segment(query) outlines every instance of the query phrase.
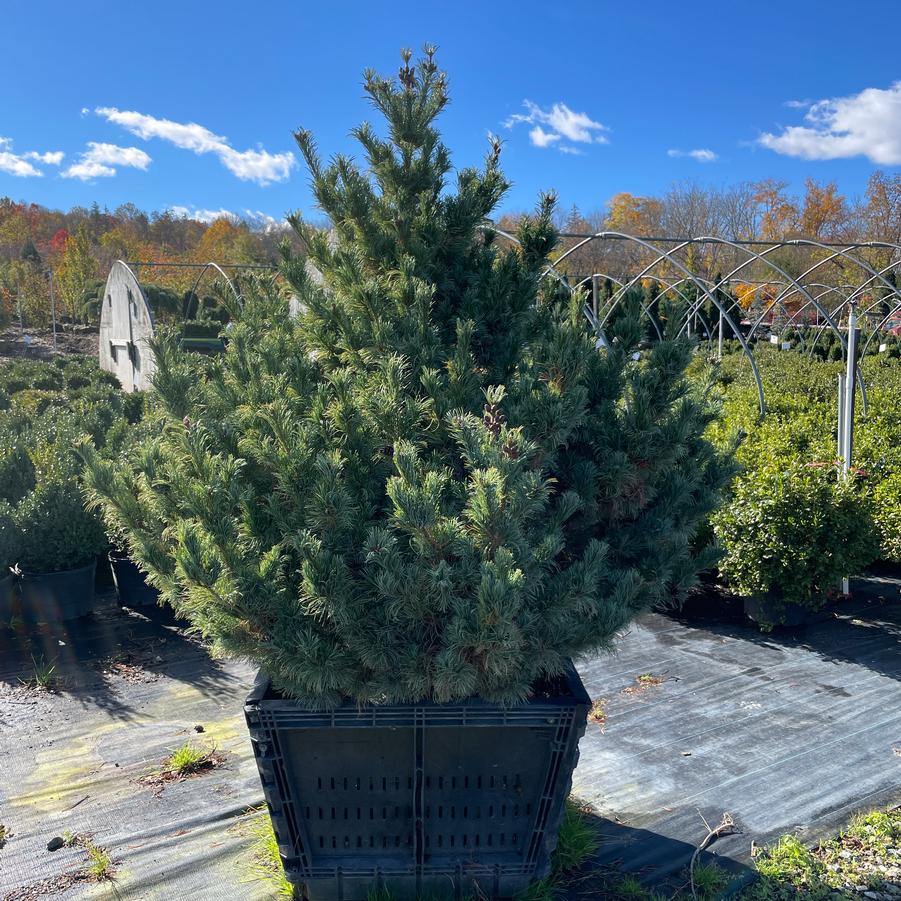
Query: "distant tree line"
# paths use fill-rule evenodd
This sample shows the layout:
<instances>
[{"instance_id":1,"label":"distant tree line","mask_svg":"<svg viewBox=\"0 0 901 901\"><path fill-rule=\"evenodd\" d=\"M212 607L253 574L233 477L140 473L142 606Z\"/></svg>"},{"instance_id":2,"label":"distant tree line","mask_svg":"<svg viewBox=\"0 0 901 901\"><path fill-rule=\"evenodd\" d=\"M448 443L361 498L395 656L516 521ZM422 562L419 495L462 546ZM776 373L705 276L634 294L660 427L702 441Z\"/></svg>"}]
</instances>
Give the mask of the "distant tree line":
<instances>
[{"instance_id":1,"label":"distant tree line","mask_svg":"<svg viewBox=\"0 0 901 901\"><path fill-rule=\"evenodd\" d=\"M841 194L834 182L822 183L808 178L802 193L793 194L786 182L770 179L758 182L744 182L725 187L706 187L693 182L678 183L659 196L640 196L625 192L617 193L603 206L587 212L575 206L557 219L560 231L579 234L613 231L634 235L684 237L715 236L734 241L773 241L803 238L823 242L877 241L901 244L901 174L872 173L863 196L851 199ZM591 242L568 256L560 268L576 276L601 272L615 277L637 272L652 259L652 254L632 242ZM679 253L680 262L693 273L709 279L728 272L748 257L724 245L694 245ZM767 254L767 259L795 279L832 252L809 248L782 248ZM811 279L831 284L862 283L872 276L840 257L815 269ZM854 252L868 265L894 279L894 264L901 264L901 258L893 248L870 248ZM774 268L757 264L743 269L740 277L745 280L777 278ZM501 227L513 231L520 214L508 213L498 221ZM576 239L564 239L558 248L557 258L577 243Z\"/></svg>"},{"instance_id":2,"label":"distant tree line","mask_svg":"<svg viewBox=\"0 0 901 901\"><path fill-rule=\"evenodd\" d=\"M93 204L90 208L76 207L66 212L0 197L0 325L23 320L28 327L43 327L50 321L51 272L58 317L63 322L92 322L100 310L97 301L111 264L118 259L147 261L234 264L264 264L277 262L279 242L292 239L293 231L286 226L265 225L228 216L205 222L168 211L146 213L129 203L110 211ZM143 267L139 274L142 284L150 284L151 304L158 300L160 313L178 315L184 305L196 305L196 299L188 296L197 274L197 270L161 267Z\"/></svg>"},{"instance_id":3,"label":"distant tree line","mask_svg":"<svg viewBox=\"0 0 901 901\"><path fill-rule=\"evenodd\" d=\"M276 263L280 241L297 239L287 226L267 226L227 216L204 222L168 211L145 213L129 202L111 211L94 204L64 212L0 197L0 325L22 319L31 327L47 325L50 315L50 276L52 271L58 314L63 321L90 322L96 319L103 282L115 259L231 264ZM623 191L588 213L575 206L558 217L557 226L563 233L621 232L638 236L716 236L735 241L807 238L823 242L878 241L901 244L901 175L875 171L860 199L842 196L834 182L821 183L809 178L802 193L793 195L787 183L771 179L710 188L693 182L676 183L660 196L640 196ZM614 278L634 274L652 259L652 253L631 242L592 242L566 257L559 269L578 277L598 272ZM162 267L142 267L139 276L162 315L191 314L199 301L189 294L197 271ZM779 249L766 255L773 266L757 264L743 268L735 283L779 281L775 267L797 279L831 252L809 247ZM741 252L722 245L693 245L680 252L681 265L692 273L716 281L746 259ZM811 279L827 284L862 283L871 275L840 257L817 267ZM855 253L894 284L901 258L892 248L869 248ZM754 286L750 297L742 284L729 283L729 291L746 307L776 290ZM681 277L684 272L659 267L649 274L664 281ZM520 214L507 212L496 223L502 228L514 230ZM578 241L564 237L555 252L558 258ZM873 280L873 292L887 291L883 284Z\"/></svg>"}]
</instances>

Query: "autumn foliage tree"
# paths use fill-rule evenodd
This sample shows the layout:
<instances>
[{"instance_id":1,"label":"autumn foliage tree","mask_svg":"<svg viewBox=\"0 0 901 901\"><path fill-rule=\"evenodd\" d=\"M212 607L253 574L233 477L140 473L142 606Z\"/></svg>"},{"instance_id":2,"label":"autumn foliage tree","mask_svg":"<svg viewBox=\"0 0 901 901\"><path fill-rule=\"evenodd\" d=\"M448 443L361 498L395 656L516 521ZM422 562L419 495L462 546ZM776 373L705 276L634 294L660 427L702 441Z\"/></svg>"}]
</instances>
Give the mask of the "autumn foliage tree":
<instances>
[{"instance_id":1,"label":"autumn foliage tree","mask_svg":"<svg viewBox=\"0 0 901 901\"><path fill-rule=\"evenodd\" d=\"M67 239L60 263L55 273L61 312L72 320L80 319L83 295L90 282L96 278L97 262L93 253L87 226L83 224Z\"/></svg>"}]
</instances>

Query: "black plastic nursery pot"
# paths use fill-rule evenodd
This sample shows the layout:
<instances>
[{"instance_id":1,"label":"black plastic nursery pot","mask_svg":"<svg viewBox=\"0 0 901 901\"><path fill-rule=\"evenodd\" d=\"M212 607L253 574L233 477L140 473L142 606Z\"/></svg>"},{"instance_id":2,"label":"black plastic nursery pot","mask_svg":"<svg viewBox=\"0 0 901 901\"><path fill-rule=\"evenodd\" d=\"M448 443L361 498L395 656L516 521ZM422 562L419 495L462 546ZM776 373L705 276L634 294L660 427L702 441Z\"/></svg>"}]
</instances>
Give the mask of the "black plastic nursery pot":
<instances>
[{"instance_id":1,"label":"black plastic nursery pot","mask_svg":"<svg viewBox=\"0 0 901 901\"><path fill-rule=\"evenodd\" d=\"M389 889L393 898L508 898L547 874L591 701L572 665L563 676L537 687L530 701L507 708L478 699L452 704L427 703L360 707L351 701L331 711L315 711L278 695L261 671L245 705L245 714L286 877L312 901L364 901L372 890Z\"/></svg>"},{"instance_id":2,"label":"black plastic nursery pot","mask_svg":"<svg viewBox=\"0 0 901 901\"><path fill-rule=\"evenodd\" d=\"M14 606L17 599L17 589L15 576L10 570L4 576L0 577L0 624L9 622L15 612Z\"/></svg>"},{"instance_id":3,"label":"black plastic nursery pot","mask_svg":"<svg viewBox=\"0 0 901 901\"><path fill-rule=\"evenodd\" d=\"M65 571L42 573L19 572L21 604L18 616L27 623L68 621L90 613L94 608L96 557L89 564Z\"/></svg>"},{"instance_id":4,"label":"black plastic nursery pot","mask_svg":"<svg viewBox=\"0 0 901 901\"><path fill-rule=\"evenodd\" d=\"M775 592L761 594L744 598L744 611L747 616L759 624L767 626L780 626L788 628L794 628L804 625L809 621L811 614L810 608L793 602L787 602L782 599L781 595Z\"/></svg>"},{"instance_id":5,"label":"black plastic nursery pot","mask_svg":"<svg viewBox=\"0 0 901 901\"><path fill-rule=\"evenodd\" d=\"M111 551L108 556L111 567L117 594L118 603L122 606L131 608L153 606L157 604L159 597L159 593L157 589L147 583L145 575L130 558L119 552Z\"/></svg>"}]
</instances>

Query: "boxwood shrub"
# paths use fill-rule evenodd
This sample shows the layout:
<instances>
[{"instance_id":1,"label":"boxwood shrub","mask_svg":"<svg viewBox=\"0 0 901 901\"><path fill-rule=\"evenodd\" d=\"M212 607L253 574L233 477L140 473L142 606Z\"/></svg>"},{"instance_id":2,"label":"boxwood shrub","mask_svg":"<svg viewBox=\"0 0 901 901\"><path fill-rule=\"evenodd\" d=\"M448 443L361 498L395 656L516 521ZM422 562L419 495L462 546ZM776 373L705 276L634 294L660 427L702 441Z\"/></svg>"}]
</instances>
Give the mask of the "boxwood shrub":
<instances>
[{"instance_id":1,"label":"boxwood shrub","mask_svg":"<svg viewBox=\"0 0 901 901\"><path fill-rule=\"evenodd\" d=\"M0 391L8 401L0 413L0 567L18 563L24 571L39 572L61 571L84 565L108 545L100 517L85 509L80 461L75 447L84 440L113 454L127 440L130 431L143 414L144 398L139 394L124 394L113 376L101 370L96 360L88 356L60 357L49 362L30 360L16 361L0 366Z\"/></svg>"},{"instance_id":2,"label":"boxwood shrub","mask_svg":"<svg viewBox=\"0 0 901 901\"><path fill-rule=\"evenodd\" d=\"M860 366L868 388L869 410L865 416L858 394L853 461L857 475L848 487L839 483L837 461L837 378L845 366L759 344L754 353L764 382L768 412L761 422L750 366L740 354L728 354L717 368L724 415L707 432L716 443L724 443L736 429L747 434L737 456L744 473L735 481L733 499L713 518L726 555L720 569L736 590L755 593L777 587L803 603L818 605L825 593L836 589L841 576L854 575L873 558L901 562L901 412L896 401L901 389L901 365L883 355L866 358ZM695 365L695 376L707 375L707 366L699 359ZM848 530L847 547L836 547L842 530Z\"/></svg>"},{"instance_id":3,"label":"boxwood shrub","mask_svg":"<svg viewBox=\"0 0 901 901\"><path fill-rule=\"evenodd\" d=\"M725 550L719 568L736 591L748 595L770 595L774 599L818 610L830 596L837 595L841 578L862 571L878 554L876 533L866 498L857 479L842 479L834 462L816 464L773 460L741 475L736 482L731 502L713 516L714 531Z\"/></svg>"}]
</instances>

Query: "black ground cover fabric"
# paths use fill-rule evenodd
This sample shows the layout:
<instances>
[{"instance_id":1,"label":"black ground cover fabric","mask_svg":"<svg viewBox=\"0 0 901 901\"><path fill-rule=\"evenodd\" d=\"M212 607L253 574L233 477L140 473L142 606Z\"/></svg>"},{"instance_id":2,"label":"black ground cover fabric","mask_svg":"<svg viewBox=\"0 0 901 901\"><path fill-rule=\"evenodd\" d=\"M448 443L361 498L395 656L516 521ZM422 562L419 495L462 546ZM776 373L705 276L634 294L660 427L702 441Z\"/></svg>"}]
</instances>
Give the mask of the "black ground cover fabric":
<instances>
[{"instance_id":1,"label":"black ground cover fabric","mask_svg":"<svg viewBox=\"0 0 901 901\"><path fill-rule=\"evenodd\" d=\"M742 832L717 840L710 853L739 874L748 867L751 840L762 843L795 828L811 840L835 831L855 810L898 801L901 782L901 597L898 579L886 575L855 583L855 601L836 607L798 633L764 635L725 608L713 615L675 618L652 613L631 627L614 653L579 665L586 688L604 711L603 724L588 724L573 792L589 804L602 842L595 862L569 889L570 898L604 898L597 890L623 870L671 890L683 886L690 855L707 833L702 816L713 826L728 812ZM25 635L0 631L0 823L9 833L0 851L0 900L116 898L132 901L261 899L277 897L271 885L253 879L247 811L261 803L262 796L241 709L254 675L249 665L216 662L163 611L125 612L104 595L96 613L82 621ZM219 751L224 763L207 773L164 785L142 783L176 747L188 742ZM116 881L104 884L70 878L85 862L77 846L48 853L47 842L65 831L86 834L112 854ZM41 692L20 684L41 660L56 662L57 691Z\"/></svg>"}]
</instances>

